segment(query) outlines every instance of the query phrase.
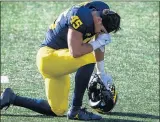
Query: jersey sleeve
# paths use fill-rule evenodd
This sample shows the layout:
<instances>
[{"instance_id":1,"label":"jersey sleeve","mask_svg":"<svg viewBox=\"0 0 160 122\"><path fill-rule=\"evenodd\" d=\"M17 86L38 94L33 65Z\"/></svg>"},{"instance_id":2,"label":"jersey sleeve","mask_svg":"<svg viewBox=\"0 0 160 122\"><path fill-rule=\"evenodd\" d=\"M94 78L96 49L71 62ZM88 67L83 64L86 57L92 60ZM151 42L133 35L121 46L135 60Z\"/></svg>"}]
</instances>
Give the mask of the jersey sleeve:
<instances>
[{"instance_id":1,"label":"jersey sleeve","mask_svg":"<svg viewBox=\"0 0 160 122\"><path fill-rule=\"evenodd\" d=\"M85 7L82 7L78 8L80 7L76 7L72 9L70 13L70 15L68 19L68 23L69 27L70 27L82 33L86 33L84 32L89 28L93 28L94 24L93 23L93 19L90 9L89 9Z\"/></svg>"}]
</instances>

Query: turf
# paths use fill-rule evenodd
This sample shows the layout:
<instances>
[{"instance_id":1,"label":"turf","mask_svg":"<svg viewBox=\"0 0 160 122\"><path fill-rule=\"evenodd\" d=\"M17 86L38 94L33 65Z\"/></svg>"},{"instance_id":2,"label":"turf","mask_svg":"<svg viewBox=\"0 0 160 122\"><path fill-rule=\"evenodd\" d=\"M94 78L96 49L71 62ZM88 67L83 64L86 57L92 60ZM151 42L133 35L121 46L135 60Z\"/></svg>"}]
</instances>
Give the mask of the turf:
<instances>
[{"instance_id":1,"label":"turf","mask_svg":"<svg viewBox=\"0 0 160 122\"><path fill-rule=\"evenodd\" d=\"M105 68L108 73L112 74L119 96L118 102L113 111L110 115L103 115L103 121L110 122L135 122L139 121L152 122L159 122L159 2L153 2L107 2L111 8L119 13L121 17L121 30L116 34L112 34L112 43L106 47L106 51L105 60L106 66ZM35 63L36 55L39 46L44 38L46 30L51 23L53 23L55 18L63 11L74 4L80 2L1 2L1 75L8 75L10 82L9 84L1 84L1 91L5 88L10 87L17 93L21 95L36 98L42 98L46 99L44 91L44 86L42 78L38 71ZM42 115L23 108L11 106L7 111L1 110L1 122L23 122L27 121L32 122L57 122L72 121L65 118L67 117L55 117L55 118ZM71 99L74 83L74 73L70 76L72 77L70 92L70 101ZM91 111L92 111L88 104L87 94L84 95L84 105Z\"/></svg>"}]
</instances>

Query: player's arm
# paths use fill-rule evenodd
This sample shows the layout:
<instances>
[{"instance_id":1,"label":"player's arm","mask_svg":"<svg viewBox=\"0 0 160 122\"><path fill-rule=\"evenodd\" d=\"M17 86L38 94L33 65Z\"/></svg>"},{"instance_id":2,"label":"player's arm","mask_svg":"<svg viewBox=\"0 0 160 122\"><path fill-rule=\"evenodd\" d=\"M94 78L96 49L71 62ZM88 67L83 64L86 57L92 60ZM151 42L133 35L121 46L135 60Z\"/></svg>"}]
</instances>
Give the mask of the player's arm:
<instances>
[{"instance_id":1,"label":"player's arm","mask_svg":"<svg viewBox=\"0 0 160 122\"><path fill-rule=\"evenodd\" d=\"M104 57L105 49L103 51L99 48L95 50L94 53L96 60L96 66L97 74L102 75L100 74L105 74L105 66ZM106 47L102 47L104 48Z\"/></svg>"},{"instance_id":2,"label":"player's arm","mask_svg":"<svg viewBox=\"0 0 160 122\"><path fill-rule=\"evenodd\" d=\"M71 54L74 58L77 58L88 53L92 52L94 50L98 50L96 49L101 48L103 47L111 42L110 35L105 33L103 34L98 35L98 37L94 40L92 40L89 44L87 43L83 43L83 34L80 32L74 29L70 28L69 27L67 39L68 41L68 47Z\"/></svg>"},{"instance_id":3,"label":"player's arm","mask_svg":"<svg viewBox=\"0 0 160 122\"><path fill-rule=\"evenodd\" d=\"M100 48L102 49L98 49L94 51L95 53L95 57L97 62L96 63L97 74L99 75L102 81L106 87L107 89L108 87L108 86L112 84L112 77L108 74L105 72L105 64L104 60L105 48L104 50L105 47L102 48L104 49Z\"/></svg>"},{"instance_id":4,"label":"player's arm","mask_svg":"<svg viewBox=\"0 0 160 122\"><path fill-rule=\"evenodd\" d=\"M94 51L94 52L96 60L96 62L99 62L104 60L104 51L100 51L102 50L99 48ZM103 48L105 48L104 46Z\"/></svg>"},{"instance_id":5,"label":"player's arm","mask_svg":"<svg viewBox=\"0 0 160 122\"><path fill-rule=\"evenodd\" d=\"M68 33L68 40L67 38L68 42L68 47L71 54L74 58L77 58L88 53L92 52L93 50L93 49L92 45L91 45L87 43L83 43L83 36L81 32L74 30L76 29L69 28Z\"/></svg>"}]
</instances>

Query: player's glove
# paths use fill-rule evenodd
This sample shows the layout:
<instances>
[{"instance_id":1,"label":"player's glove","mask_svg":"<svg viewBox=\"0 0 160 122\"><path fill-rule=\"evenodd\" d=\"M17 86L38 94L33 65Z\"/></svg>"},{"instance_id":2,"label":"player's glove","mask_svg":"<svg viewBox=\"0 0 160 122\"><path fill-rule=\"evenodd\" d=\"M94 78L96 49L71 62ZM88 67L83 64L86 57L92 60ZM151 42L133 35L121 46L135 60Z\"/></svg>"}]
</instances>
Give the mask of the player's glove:
<instances>
[{"instance_id":1,"label":"player's glove","mask_svg":"<svg viewBox=\"0 0 160 122\"><path fill-rule=\"evenodd\" d=\"M88 42L92 45L93 49L94 50L95 50L104 46L110 43L111 42L111 38L110 34L105 33L103 34L99 34L97 38L96 39L91 41L92 42Z\"/></svg>"},{"instance_id":2,"label":"player's glove","mask_svg":"<svg viewBox=\"0 0 160 122\"><path fill-rule=\"evenodd\" d=\"M102 73L98 74L103 83L107 89L110 89L110 85L111 87L112 85L113 84L111 75L110 75L106 73Z\"/></svg>"}]
</instances>

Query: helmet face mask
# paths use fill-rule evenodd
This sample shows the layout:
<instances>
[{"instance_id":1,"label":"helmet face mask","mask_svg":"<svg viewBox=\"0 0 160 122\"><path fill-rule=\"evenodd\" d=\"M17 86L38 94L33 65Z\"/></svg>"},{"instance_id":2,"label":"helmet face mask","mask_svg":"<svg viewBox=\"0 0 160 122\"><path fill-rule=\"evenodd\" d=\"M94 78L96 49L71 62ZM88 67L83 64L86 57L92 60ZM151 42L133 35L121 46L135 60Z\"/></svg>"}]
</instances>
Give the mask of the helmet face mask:
<instances>
[{"instance_id":1,"label":"helmet face mask","mask_svg":"<svg viewBox=\"0 0 160 122\"><path fill-rule=\"evenodd\" d=\"M88 88L89 103L91 107L92 108L98 112L102 114L105 114L111 111L114 107L117 101L117 93L115 92L115 88L114 84L109 87L109 89L106 88L101 80L97 74L93 74L91 78L89 83Z\"/></svg>"}]
</instances>

